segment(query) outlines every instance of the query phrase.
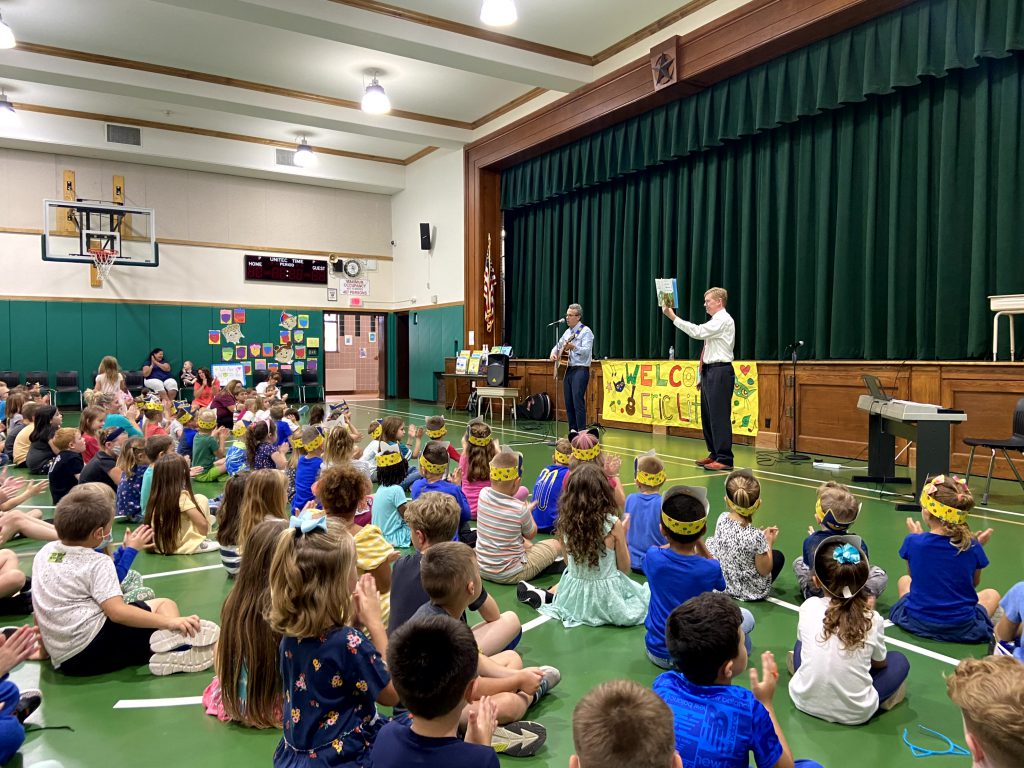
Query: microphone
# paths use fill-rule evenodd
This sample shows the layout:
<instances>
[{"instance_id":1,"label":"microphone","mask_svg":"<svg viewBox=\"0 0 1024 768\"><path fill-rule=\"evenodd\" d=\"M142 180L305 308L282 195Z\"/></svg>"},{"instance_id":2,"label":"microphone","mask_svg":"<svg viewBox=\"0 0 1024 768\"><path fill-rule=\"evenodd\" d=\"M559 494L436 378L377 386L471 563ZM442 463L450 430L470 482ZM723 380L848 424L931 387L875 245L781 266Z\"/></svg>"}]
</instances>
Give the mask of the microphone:
<instances>
[{"instance_id":1,"label":"microphone","mask_svg":"<svg viewBox=\"0 0 1024 768\"><path fill-rule=\"evenodd\" d=\"M791 351L795 351L806 344L803 340L799 340L792 343L785 348L787 352Z\"/></svg>"},{"instance_id":2,"label":"microphone","mask_svg":"<svg viewBox=\"0 0 1024 768\"><path fill-rule=\"evenodd\" d=\"M546 327L550 327L558 325L566 322L564 318L559 318L559 319L553 322L549 323Z\"/></svg>"}]
</instances>

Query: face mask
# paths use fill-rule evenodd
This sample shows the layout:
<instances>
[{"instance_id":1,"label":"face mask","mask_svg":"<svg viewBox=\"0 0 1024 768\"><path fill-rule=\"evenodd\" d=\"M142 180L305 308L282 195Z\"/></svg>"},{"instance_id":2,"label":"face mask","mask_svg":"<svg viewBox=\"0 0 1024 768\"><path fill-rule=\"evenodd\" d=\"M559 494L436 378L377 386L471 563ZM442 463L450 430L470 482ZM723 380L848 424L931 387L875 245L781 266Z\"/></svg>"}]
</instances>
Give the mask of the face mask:
<instances>
[{"instance_id":1,"label":"face mask","mask_svg":"<svg viewBox=\"0 0 1024 768\"><path fill-rule=\"evenodd\" d=\"M113 453L115 456L119 456L122 450L123 445L115 445L113 449Z\"/></svg>"},{"instance_id":2,"label":"face mask","mask_svg":"<svg viewBox=\"0 0 1024 768\"><path fill-rule=\"evenodd\" d=\"M100 545L101 548L105 548L111 544L113 540L112 530L106 534L105 534Z\"/></svg>"}]
</instances>

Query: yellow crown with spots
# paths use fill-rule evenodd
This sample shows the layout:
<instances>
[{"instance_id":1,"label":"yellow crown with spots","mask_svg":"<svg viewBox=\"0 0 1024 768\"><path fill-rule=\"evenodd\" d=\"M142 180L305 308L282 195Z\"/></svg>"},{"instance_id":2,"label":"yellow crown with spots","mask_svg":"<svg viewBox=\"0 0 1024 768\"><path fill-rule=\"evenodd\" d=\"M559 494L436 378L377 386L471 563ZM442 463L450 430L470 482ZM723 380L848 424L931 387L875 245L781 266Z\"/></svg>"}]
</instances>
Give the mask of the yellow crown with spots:
<instances>
[{"instance_id":1,"label":"yellow crown with spots","mask_svg":"<svg viewBox=\"0 0 1024 768\"><path fill-rule=\"evenodd\" d=\"M322 434L317 434L317 436L311 440L301 445L304 450L308 452L312 452L318 450L324 443L324 438Z\"/></svg>"},{"instance_id":2,"label":"yellow crown with spots","mask_svg":"<svg viewBox=\"0 0 1024 768\"><path fill-rule=\"evenodd\" d=\"M568 465L571 458L571 454L562 453L556 450L554 453L554 459L556 464L563 465Z\"/></svg>"},{"instance_id":3,"label":"yellow crown with spots","mask_svg":"<svg viewBox=\"0 0 1024 768\"><path fill-rule=\"evenodd\" d=\"M761 499L759 498L751 507L741 507L730 500L726 499L727 506L733 511L742 516L747 518L752 517L761 505Z\"/></svg>"},{"instance_id":4,"label":"yellow crown with spots","mask_svg":"<svg viewBox=\"0 0 1024 768\"><path fill-rule=\"evenodd\" d=\"M519 467L498 468L492 466L490 469L490 478L492 482L504 482L514 480L521 476Z\"/></svg>"},{"instance_id":5,"label":"yellow crown with spots","mask_svg":"<svg viewBox=\"0 0 1024 768\"><path fill-rule=\"evenodd\" d=\"M467 437L468 442L479 447L485 447L491 444L493 439L491 436L483 437L479 437L469 434Z\"/></svg>"},{"instance_id":6,"label":"yellow crown with spots","mask_svg":"<svg viewBox=\"0 0 1024 768\"><path fill-rule=\"evenodd\" d=\"M202 430L211 430L215 428L217 423L216 420L207 420L199 419L197 422L197 426Z\"/></svg>"},{"instance_id":7,"label":"yellow crown with spots","mask_svg":"<svg viewBox=\"0 0 1024 768\"><path fill-rule=\"evenodd\" d=\"M144 403L143 408L144 410L157 411L163 411L163 403L156 401L148 401Z\"/></svg>"},{"instance_id":8,"label":"yellow crown with spots","mask_svg":"<svg viewBox=\"0 0 1024 768\"><path fill-rule=\"evenodd\" d=\"M447 428L448 427L444 426L440 428L435 430L426 430L426 434L429 438L433 440L437 440L443 437L447 434Z\"/></svg>"},{"instance_id":9,"label":"yellow crown with spots","mask_svg":"<svg viewBox=\"0 0 1024 768\"><path fill-rule=\"evenodd\" d=\"M369 435L372 439L377 440L381 437L382 433L382 423L379 421L374 421L371 425L369 431Z\"/></svg>"},{"instance_id":10,"label":"yellow crown with spots","mask_svg":"<svg viewBox=\"0 0 1024 768\"><path fill-rule=\"evenodd\" d=\"M420 471L425 475L443 475L447 470L447 463L443 464L429 462L425 457L421 456L419 460Z\"/></svg>"},{"instance_id":11,"label":"yellow crown with spots","mask_svg":"<svg viewBox=\"0 0 1024 768\"><path fill-rule=\"evenodd\" d=\"M244 421L238 421L234 426L232 430L232 434L236 437L241 438L245 436L247 432L247 426Z\"/></svg>"},{"instance_id":12,"label":"yellow crown with spots","mask_svg":"<svg viewBox=\"0 0 1024 768\"><path fill-rule=\"evenodd\" d=\"M967 523L969 512L946 505L936 499L932 495L938 487L948 479L943 475L939 475L926 484L922 490L920 501L922 508L934 516L948 523L955 525L963 525ZM952 480L967 490L967 483L959 477L951 476Z\"/></svg>"},{"instance_id":13,"label":"yellow crown with spots","mask_svg":"<svg viewBox=\"0 0 1024 768\"><path fill-rule=\"evenodd\" d=\"M599 444L598 444L588 449L573 447L572 454L578 461L593 461L600 454L601 448Z\"/></svg>"},{"instance_id":14,"label":"yellow crown with spots","mask_svg":"<svg viewBox=\"0 0 1024 768\"><path fill-rule=\"evenodd\" d=\"M694 521L679 521L669 516L662 512L661 517L662 524L669 530L679 535L693 535L699 533L705 525L707 520L707 515Z\"/></svg>"},{"instance_id":15,"label":"yellow crown with spots","mask_svg":"<svg viewBox=\"0 0 1024 768\"><path fill-rule=\"evenodd\" d=\"M656 473L650 473L642 471L638 471L635 477L637 484L653 487L657 487L663 485L666 481L667 477L665 471L663 470Z\"/></svg>"},{"instance_id":16,"label":"yellow crown with spots","mask_svg":"<svg viewBox=\"0 0 1024 768\"><path fill-rule=\"evenodd\" d=\"M399 450L382 452L376 455L376 465L379 467L387 467L399 464L403 459L403 458Z\"/></svg>"}]
</instances>

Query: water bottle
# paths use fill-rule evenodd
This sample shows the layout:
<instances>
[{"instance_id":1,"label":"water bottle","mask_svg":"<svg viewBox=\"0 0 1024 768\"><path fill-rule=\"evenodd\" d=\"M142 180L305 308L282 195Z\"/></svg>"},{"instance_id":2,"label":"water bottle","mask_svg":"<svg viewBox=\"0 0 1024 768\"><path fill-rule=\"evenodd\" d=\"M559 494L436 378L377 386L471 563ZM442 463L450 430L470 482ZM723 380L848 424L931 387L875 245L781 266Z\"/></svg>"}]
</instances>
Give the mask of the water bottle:
<instances>
[{"instance_id":1,"label":"water bottle","mask_svg":"<svg viewBox=\"0 0 1024 768\"><path fill-rule=\"evenodd\" d=\"M673 360L675 359L675 355L674 346L670 346L668 353L668 358L669 360Z\"/></svg>"}]
</instances>

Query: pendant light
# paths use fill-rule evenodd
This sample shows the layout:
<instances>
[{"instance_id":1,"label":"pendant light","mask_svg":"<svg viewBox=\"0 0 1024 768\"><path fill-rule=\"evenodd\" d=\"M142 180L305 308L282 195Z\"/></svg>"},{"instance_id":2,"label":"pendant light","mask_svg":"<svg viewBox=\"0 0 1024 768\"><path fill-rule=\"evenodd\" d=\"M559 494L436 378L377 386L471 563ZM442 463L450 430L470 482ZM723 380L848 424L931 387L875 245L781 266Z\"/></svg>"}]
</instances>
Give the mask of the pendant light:
<instances>
[{"instance_id":1,"label":"pendant light","mask_svg":"<svg viewBox=\"0 0 1024 768\"><path fill-rule=\"evenodd\" d=\"M317 166L318 160L311 147L304 136L303 136L295 151L293 160L296 166L300 168L311 168Z\"/></svg>"},{"instance_id":2,"label":"pendant light","mask_svg":"<svg viewBox=\"0 0 1024 768\"><path fill-rule=\"evenodd\" d=\"M385 114L391 111L391 105L383 87L381 86L377 77L377 71L375 70L370 84L366 87L361 103L361 110L369 114Z\"/></svg>"},{"instance_id":3,"label":"pendant light","mask_svg":"<svg viewBox=\"0 0 1024 768\"><path fill-rule=\"evenodd\" d=\"M480 18L483 23L489 26L507 26L513 24L517 21L517 12L514 0L484 0L481 10Z\"/></svg>"},{"instance_id":4,"label":"pendant light","mask_svg":"<svg viewBox=\"0 0 1024 768\"><path fill-rule=\"evenodd\" d=\"M0 49L10 49L16 47L16 40L13 32L9 26L3 21L2 14L0 14Z\"/></svg>"}]
</instances>

